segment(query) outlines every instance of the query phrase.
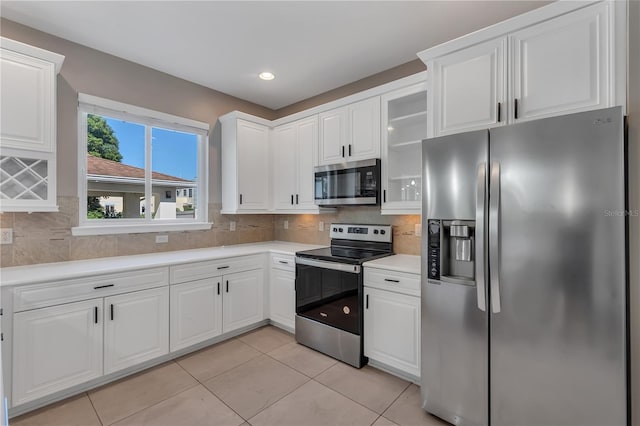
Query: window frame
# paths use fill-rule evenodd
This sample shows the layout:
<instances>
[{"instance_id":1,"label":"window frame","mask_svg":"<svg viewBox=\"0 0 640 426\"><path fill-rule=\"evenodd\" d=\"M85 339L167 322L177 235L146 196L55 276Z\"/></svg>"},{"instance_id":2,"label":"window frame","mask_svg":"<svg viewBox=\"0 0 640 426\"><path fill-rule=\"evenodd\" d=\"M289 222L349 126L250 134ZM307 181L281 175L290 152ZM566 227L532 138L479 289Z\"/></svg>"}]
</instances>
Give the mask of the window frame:
<instances>
[{"instance_id":1,"label":"window frame","mask_svg":"<svg viewBox=\"0 0 640 426\"><path fill-rule=\"evenodd\" d=\"M115 101L90 95L78 93L78 168L79 226L72 228L72 235L91 235L199 230L211 229L212 224L208 222L208 172L209 124ZM87 198L88 194L87 163L87 116L93 114L118 119L145 126L145 211L150 212L153 183L151 165L152 128L191 133L197 135L197 173L195 197L199 200L193 219L153 219L152 215L139 219L134 218L113 220L87 219Z\"/></svg>"}]
</instances>

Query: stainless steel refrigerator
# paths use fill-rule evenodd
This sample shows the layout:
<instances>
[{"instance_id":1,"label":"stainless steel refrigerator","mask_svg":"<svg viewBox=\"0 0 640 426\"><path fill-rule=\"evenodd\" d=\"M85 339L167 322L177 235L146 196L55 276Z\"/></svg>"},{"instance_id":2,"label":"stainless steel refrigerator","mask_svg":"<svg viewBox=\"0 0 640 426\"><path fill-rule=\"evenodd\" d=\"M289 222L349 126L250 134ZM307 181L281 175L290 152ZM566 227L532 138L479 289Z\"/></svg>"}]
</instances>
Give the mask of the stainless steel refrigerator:
<instances>
[{"instance_id":1,"label":"stainless steel refrigerator","mask_svg":"<svg viewBox=\"0 0 640 426\"><path fill-rule=\"evenodd\" d=\"M424 409L454 424L507 426L522 425L564 425L595 426L627 424L627 296L625 150L622 108L610 108L431 139L423 140L423 168L422 315L421 390Z\"/></svg>"}]
</instances>

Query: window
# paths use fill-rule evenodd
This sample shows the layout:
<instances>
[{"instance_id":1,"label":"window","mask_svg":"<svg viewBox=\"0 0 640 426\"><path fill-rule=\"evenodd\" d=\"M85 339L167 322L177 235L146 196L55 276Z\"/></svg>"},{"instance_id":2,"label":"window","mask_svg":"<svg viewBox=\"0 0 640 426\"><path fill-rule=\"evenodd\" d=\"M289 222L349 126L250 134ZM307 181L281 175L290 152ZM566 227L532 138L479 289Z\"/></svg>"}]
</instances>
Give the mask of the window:
<instances>
[{"instance_id":1,"label":"window","mask_svg":"<svg viewBox=\"0 0 640 426\"><path fill-rule=\"evenodd\" d=\"M210 228L207 219L207 140L208 124L203 123L87 95L79 94L79 187L80 209L79 227L73 229L73 235L83 235L130 232L151 232Z\"/></svg>"}]
</instances>

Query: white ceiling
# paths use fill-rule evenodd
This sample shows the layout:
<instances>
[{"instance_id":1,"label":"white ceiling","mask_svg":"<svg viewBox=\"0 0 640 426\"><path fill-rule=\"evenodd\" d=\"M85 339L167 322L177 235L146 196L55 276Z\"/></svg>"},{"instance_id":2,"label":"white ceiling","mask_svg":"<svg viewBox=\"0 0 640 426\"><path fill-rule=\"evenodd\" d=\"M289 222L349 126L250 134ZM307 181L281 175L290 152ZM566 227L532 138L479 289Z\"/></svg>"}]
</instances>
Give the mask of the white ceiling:
<instances>
[{"instance_id":1,"label":"white ceiling","mask_svg":"<svg viewBox=\"0 0 640 426\"><path fill-rule=\"evenodd\" d=\"M277 109L415 59L419 51L543 5L541 1L312 1L290 2L262 1L255 2L231 1L0 1L0 16L49 33L273 109ZM257 73L267 69L276 74L276 79L268 82L257 79Z\"/></svg>"}]
</instances>

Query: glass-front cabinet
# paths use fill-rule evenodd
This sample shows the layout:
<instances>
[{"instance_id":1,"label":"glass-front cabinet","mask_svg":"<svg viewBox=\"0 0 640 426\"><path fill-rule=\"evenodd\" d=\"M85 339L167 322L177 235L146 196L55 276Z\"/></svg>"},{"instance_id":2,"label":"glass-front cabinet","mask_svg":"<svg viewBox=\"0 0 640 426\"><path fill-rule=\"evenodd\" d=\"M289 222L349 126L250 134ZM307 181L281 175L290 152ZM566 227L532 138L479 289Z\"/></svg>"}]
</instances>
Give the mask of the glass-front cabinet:
<instances>
[{"instance_id":1,"label":"glass-front cabinet","mask_svg":"<svg viewBox=\"0 0 640 426\"><path fill-rule=\"evenodd\" d=\"M420 214L422 190L421 173L422 156L421 141L427 137L427 95L426 82L424 82L391 92L382 96L382 172L383 192L381 214Z\"/></svg>"}]
</instances>

